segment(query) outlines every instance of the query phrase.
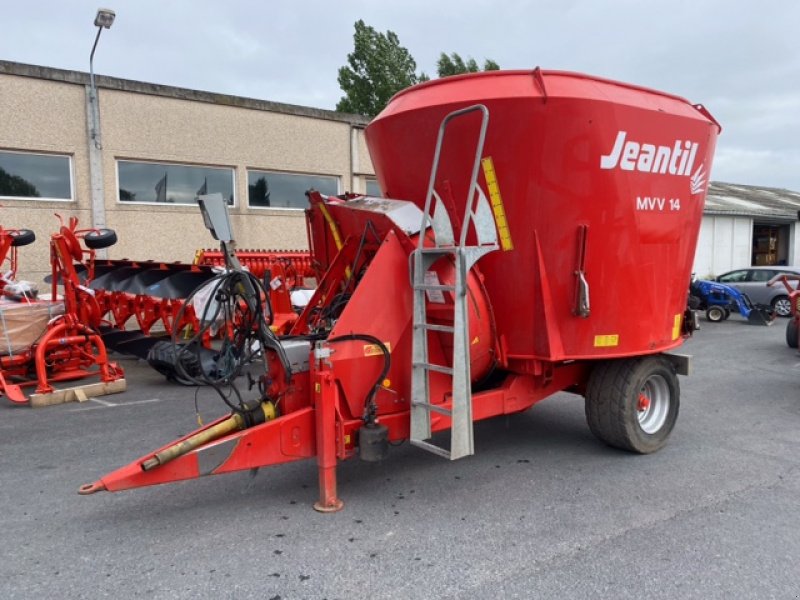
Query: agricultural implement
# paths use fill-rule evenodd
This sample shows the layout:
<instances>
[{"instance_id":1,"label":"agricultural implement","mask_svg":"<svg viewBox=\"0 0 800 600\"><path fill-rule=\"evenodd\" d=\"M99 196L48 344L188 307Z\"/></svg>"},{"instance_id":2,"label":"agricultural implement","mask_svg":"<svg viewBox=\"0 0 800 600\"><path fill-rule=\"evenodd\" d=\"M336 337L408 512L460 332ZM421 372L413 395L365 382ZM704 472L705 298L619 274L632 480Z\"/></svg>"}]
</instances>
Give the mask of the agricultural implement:
<instances>
[{"instance_id":1,"label":"agricultural implement","mask_svg":"<svg viewBox=\"0 0 800 600\"><path fill-rule=\"evenodd\" d=\"M690 286L690 306L697 309L704 310L708 321L713 322L720 322L728 319L733 311L737 312L751 324L760 325L771 325L777 316L770 306L753 303L747 295L733 287L718 282L703 280L693 280Z\"/></svg>"},{"instance_id":2,"label":"agricultural implement","mask_svg":"<svg viewBox=\"0 0 800 600\"><path fill-rule=\"evenodd\" d=\"M220 242L232 277L238 277L216 298L247 314L239 348L261 347L264 369L247 393L236 389L238 370L214 383L237 391L225 395L233 412L80 488L80 494L120 490L284 463L316 457L320 493L315 509L332 512L342 507L336 484L337 461L357 456L369 462L383 459L391 442L404 441L452 460L474 454L473 421L523 411L561 390L583 395L589 428L605 444L638 453L653 453L665 444L679 413L679 374L688 374L690 358L672 353L691 333L696 319L686 307L686 293L719 125L703 107L669 94L583 75L538 69L457 76L421 84L397 94L365 132L384 198L346 195L335 199L310 191L307 218L311 259L324 273L314 295L286 335L277 335L266 326L255 280L237 270L233 240L222 199L205 198L202 207L206 225Z\"/></svg>"},{"instance_id":3,"label":"agricultural implement","mask_svg":"<svg viewBox=\"0 0 800 600\"><path fill-rule=\"evenodd\" d=\"M29 244L35 242L35 233L27 229L6 229L0 224L0 298L16 296L16 291L12 292L11 289L16 282L16 276L18 265L18 248Z\"/></svg>"},{"instance_id":4,"label":"agricultural implement","mask_svg":"<svg viewBox=\"0 0 800 600\"><path fill-rule=\"evenodd\" d=\"M124 371L108 358L105 345L93 325L99 323L102 315L101 310L92 292L82 284L78 271L90 270L96 249L108 247L117 241L114 231L103 229L77 229L77 219L71 218L67 226L62 221L58 232L50 237L52 300L19 302L12 310L6 305L4 316L14 315L20 332L15 341L28 340L20 346L13 345L10 336L8 350L0 358L0 393L16 404L44 405L63 401L77 394L77 398L125 391ZM99 378L98 384L57 390L52 384L86 378ZM24 388L35 387L33 394L26 397ZM12 252L12 264L16 270L16 256ZM60 295L58 289L59 283L63 287ZM8 242L0 242L2 249Z\"/></svg>"},{"instance_id":5,"label":"agricultural implement","mask_svg":"<svg viewBox=\"0 0 800 600\"><path fill-rule=\"evenodd\" d=\"M800 276L789 274L781 274L772 278L766 285L770 287L780 282L786 289L789 296L789 300L791 307L791 313L786 330L786 341L788 346L792 348L798 348L798 332L800 329ZM791 281L799 282L792 287Z\"/></svg>"}]
</instances>

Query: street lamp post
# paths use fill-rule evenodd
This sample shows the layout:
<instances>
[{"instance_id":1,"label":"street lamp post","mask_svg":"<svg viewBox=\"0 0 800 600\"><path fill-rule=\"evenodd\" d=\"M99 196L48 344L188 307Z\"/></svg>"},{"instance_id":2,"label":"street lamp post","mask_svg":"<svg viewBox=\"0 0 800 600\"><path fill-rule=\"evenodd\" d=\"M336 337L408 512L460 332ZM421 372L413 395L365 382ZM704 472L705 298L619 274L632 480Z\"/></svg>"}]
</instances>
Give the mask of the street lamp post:
<instances>
[{"instance_id":1,"label":"street lamp post","mask_svg":"<svg viewBox=\"0 0 800 600\"><path fill-rule=\"evenodd\" d=\"M92 121L91 138L98 150L102 147L99 138L99 111L97 105L97 92L95 82L93 67L93 59L100 36L104 28L109 29L115 20L115 12L111 9L98 9L94 24L98 29L97 33L90 55L90 101L92 108Z\"/></svg>"},{"instance_id":2,"label":"street lamp post","mask_svg":"<svg viewBox=\"0 0 800 600\"><path fill-rule=\"evenodd\" d=\"M90 83L87 93L88 132L89 136L88 144L89 167L91 184L92 220L92 226L99 229L105 227L105 205L103 175L102 148L100 129L100 118L93 66L94 54L102 31L111 27L115 18L114 10L100 8L93 23L98 29L90 55ZM99 250L99 257L104 258L106 253Z\"/></svg>"}]
</instances>

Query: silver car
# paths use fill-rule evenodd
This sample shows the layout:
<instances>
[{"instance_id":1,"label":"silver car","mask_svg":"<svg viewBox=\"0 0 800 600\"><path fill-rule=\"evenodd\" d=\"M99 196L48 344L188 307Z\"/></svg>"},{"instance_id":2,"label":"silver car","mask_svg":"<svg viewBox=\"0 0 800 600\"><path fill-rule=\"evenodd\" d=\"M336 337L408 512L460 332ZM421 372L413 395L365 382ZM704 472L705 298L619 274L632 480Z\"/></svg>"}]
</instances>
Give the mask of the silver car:
<instances>
[{"instance_id":1,"label":"silver car","mask_svg":"<svg viewBox=\"0 0 800 600\"><path fill-rule=\"evenodd\" d=\"M716 281L733 287L747 295L753 303L771 306L778 316L786 317L791 315L791 305L785 288L781 285L767 287L766 283L774 277L782 273L800 275L800 268L794 267L760 266L755 266L731 271L717 277Z\"/></svg>"}]
</instances>

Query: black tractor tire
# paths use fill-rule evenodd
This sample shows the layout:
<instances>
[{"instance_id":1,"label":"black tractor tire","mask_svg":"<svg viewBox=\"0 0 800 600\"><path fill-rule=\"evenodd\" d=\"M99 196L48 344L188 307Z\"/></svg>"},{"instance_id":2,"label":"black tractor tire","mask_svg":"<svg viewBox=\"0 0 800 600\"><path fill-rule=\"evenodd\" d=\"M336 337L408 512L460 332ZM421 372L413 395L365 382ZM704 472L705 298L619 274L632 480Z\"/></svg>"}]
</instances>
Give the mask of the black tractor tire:
<instances>
[{"instance_id":1,"label":"black tractor tire","mask_svg":"<svg viewBox=\"0 0 800 600\"><path fill-rule=\"evenodd\" d=\"M195 353L190 350L184 351L178 350L183 346L177 346L170 341L159 341L152 346L147 355L147 360L151 367L166 377L167 380L188 386L195 386L197 382L185 377L182 372L191 377L197 377L201 374L200 362ZM182 370L178 370L176 363L180 357Z\"/></svg>"},{"instance_id":2,"label":"black tractor tire","mask_svg":"<svg viewBox=\"0 0 800 600\"><path fill-rule=\"evenodd\" d=\"M589 378L585 399L585 411L588 425L595 436L609 446L641 454L649 454L663 447L673 429L678 416L680 400L680 387L675 370L671 362L661 355L638 358L602 361L593 369Z\"/></svg>"},{"instance_id":3,"label":"black tractor tire","mask_svg":"<svg viewBox=\"0 0 800 600\"><path fill-rule=\"evenodd\" d=\"M787 295L781 295L774 298L771 303L772 311L775 312L778 317L789 317L792 313L791 301Z\"/></svg>"},{"instance_id":4,"label":"black tractor tire","mask_svg":"<svg viewBox=\"0 0 800 600\"><path fill-rule=\"evenodd\" d=\"M109 229L100 229L95 231L91 231L85 234L84 238L84 242L87 248L92 249L100 249L110 247L118 242L116 231Z\"/></svg>"},{"instance_id":5,"label":"black tractor tire","mask_svg":"<svg viewBox=\"0 0 800 600\"><path fill-rule=\"evenodd\" d=\"M26 229L20 229L9 234L12 239L11 244L12 247L19 247L28 245L34 242L36 238L35 234L32 230Z\"/></svg>"},{"instance_id":6,"label":"black tractor tire","mask_svg":"<svg viewBox=\"0 0 800 600\"><path fill-rule=\"evenodd\" d=\"M716 323L725 320L725 308L721 306L717 305L711 305L706 311L706 318L708 321Z\"/></svg>"},{"instance_id":7,"label":"black tractor tire","mask_svg":"<svg viewBox=\"0 0 800 600\"><path fill-rule=\"evenodd\" d=\"M786 331L786 341L787 345L791 348L798 348L798 319L793 318L788 321Z\"/></svg>"},{"instance_id":8,"label":"black tractor tire","mask_svg":"<svg viewBox=\"0 0 800 600\"><path fill-rule=\"evenodd\" d=\"M725 308L724 311L724 315L723 320L727 320L729 318L731 314L731 310L729 308Z\"/></svg>"}]
</instances>

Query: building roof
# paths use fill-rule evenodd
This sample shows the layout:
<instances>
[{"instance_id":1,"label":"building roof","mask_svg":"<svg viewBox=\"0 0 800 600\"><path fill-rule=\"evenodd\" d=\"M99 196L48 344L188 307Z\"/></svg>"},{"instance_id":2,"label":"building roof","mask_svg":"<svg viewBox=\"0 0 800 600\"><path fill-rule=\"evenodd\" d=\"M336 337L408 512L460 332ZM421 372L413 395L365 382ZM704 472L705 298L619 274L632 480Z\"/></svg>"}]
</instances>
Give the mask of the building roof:
<instances>
[{"instance_id":1,"label":"building roof","mask_svg":"<svg viewBox=\"0 0 800 600\"><path fill-rule=\"evenodd\" d=\"M800 192L774 188L768 188L718 182L711 182L708 190L704 213L708 215L740 216L751 217L766 220L784 221L788 220L795 221L800 217Z\"/></svg>"},{"instance_id":2,"label":"building roof","mask_svg":"<svg viewBox=\"0 0 800 600\"><path fill-rule=\"evenodd\" d=\"M96 75L94 84L99 88L146 94L223 105L233 106L343 122L359 127L366 126L370 119L363 116L309 107L281 103L257 99L137 81ZM34 78L89 86L90 78L88 73L0 60L0 74Z\"/></svg>"}]
</instances>

